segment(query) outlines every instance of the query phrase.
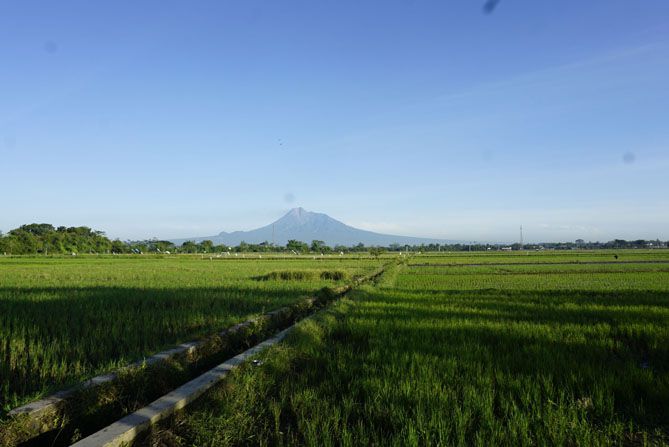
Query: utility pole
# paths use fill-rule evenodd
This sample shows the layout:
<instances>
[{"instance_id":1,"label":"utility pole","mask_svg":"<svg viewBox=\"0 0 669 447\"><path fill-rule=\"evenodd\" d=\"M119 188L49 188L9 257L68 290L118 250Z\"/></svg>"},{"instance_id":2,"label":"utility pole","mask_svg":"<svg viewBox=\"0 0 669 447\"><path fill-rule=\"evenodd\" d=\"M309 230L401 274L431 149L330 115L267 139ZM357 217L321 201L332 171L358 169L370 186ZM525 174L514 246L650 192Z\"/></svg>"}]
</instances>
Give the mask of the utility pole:
<instances>
[{"instance_id":1,"label":"utility pole","mask_svg":"<svg viewBox=\"0 0 669 447\"><path fill-rule=\"evenodd\" d=\"M523 250L523 229L521 224L520 226L520 246L519 250Z\"/></svg>"}]
</instances>

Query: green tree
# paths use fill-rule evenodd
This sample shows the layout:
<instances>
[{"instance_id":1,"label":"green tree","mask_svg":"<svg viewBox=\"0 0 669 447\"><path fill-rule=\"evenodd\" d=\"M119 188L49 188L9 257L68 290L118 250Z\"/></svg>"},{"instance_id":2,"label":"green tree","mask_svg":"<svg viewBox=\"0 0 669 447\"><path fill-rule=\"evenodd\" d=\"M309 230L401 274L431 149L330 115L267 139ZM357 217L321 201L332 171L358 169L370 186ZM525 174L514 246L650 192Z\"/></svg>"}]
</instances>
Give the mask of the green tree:
<instances>
[{"instance_id":1,"label":"green tree","mask_svg":"<svg viewBox=\"0 0 669 447\"><path fill-rule=\"evenodd\" d=\"M331 248L324 243L326 242L319 240L313 240L311 244L310 248L312 252L319 252L321 253L326 252L330 252Z\"/></svg>"},{"instance_id":2,"label":"green tree","mask_svg":"<svg viewBox=\"0 0 669 447\"><path fill-rule=\"evenodd\" d=\"M296 252L299 253L303 253L308 251L309 247L307 244L301 241L295 240L289 240L287 244L286 245L287 250L291 250Z\"/></svg>"},{"instance_id":3,"label":"green tree","mask_svg":"<svg viewBox=\"0 0 669 447\"><path fill-rule=\"evenodd\" d=\"M56 231L53 225L44 223L40 224L33 223L33 224L22 225L18 230L25 231L37 236L42 236L48 233Z\"/></svg>"},{"instance_id":4,"label":"green tree","mask_svg":"<svg viewBox=\"0 0 669 447\"><path fill-rule=\"evenodd\" d=\"M377 258L385 252L385 249L381 247L373 247L369 249L369 251L370 255L376 258Z\"/></svg>"},{"instance_id":5,"label":"green tree","mask_svg":"<svg viewBox=\"0 0 669 447\"><path fill-rule=\"evenodd\" d=\"M181 251L185 253L197 253L198 251L198 244L192 241L185 241L181 246Z\"/></svg>"},{"instance_id":6,"label":"green tree","mask_svg":"<svg viewBox=\"0 0 669 447\"><path fill-rule=\"evenodd\" d=\"M113 241L112 240L110 249L112 253L120 254L123 253L127 253L130 251L130 247L125 243L117 239Z\"/></svg>"},{"instance_id":7,"label":"green tree","mask_svg":"<svg viewBox=\"0 0 669 447\"><path fill-rule=\"evenodd\" d=\"M14 254L29 254L42 253L47 254L77 252L94 252L99 253L108 252L111 248L111 242L102 231L94 231L87 227L60 227L56 229L53 225L45 223L24 225L10 231L9 235L1 238L3 252L10 252Z\"/></svg>"},{"instance_id":8,"label":"green tree","mask_svg":"<svg viewBox=\"0 0 669 447\"><path fill-rule=\"evenodd\" d=\"M213 250L214 243L210 240L204 240L199 243L200 248L200 251L204 253L211 253Z\"/></svg>"},{"instance_id":9,"label":"green tree","mask_svg":"<svg viewBox=\"0 0 669 447\"><path fill-rule=\"evenodd\" d=\"M359 243L353 247L351 247L351 250L355 252L362 252L366 250L365 245L361 242Z\"/></svg>"}]
</instances>

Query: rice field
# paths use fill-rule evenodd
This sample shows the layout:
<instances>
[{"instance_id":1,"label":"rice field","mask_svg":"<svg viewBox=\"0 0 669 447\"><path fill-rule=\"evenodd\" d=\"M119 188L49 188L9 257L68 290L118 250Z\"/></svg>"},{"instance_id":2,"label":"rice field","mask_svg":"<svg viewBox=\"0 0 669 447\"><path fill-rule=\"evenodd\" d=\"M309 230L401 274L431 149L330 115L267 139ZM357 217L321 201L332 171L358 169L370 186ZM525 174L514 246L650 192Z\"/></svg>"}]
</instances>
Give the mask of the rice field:
<instances>
[{"instance_id":1,"label":"rice field","mask_svg":"<svg viewBox=\"0 0 669 447\"><path fill-rule=\"evenodd\" d=\"M152 433L146 444L211 446L226 445L661 445L669 444L669 346L669 251L627 252L616 253L627 263L601 264L615 259L612 252L531 254L440 255L414 256L386 273L376 286L365 286L325 312L300 324L287 341L261 355L259 363L246 365L185 412Z\"/></svg>"},{"instance_id":2,"label":"rice field","mask_svg":"<svg viewBox=\"0 0 669 447\"><path fill-rule=\"evenodd\" d=\"M238 259L222 259L182 255L163 256L0 257L0 419L10 409L98 374L110 371L179 343L210 334L253 316L296 302L299 298L310 295L323 287L342 283L349 278L369 273L380 265L380 261L361 258L280 258L249 256ZM272 271L296 270L307 272L302 280L285 280L272 277ZM265 274L268 280L257 280Z\"/></svg>"}]
</instances>

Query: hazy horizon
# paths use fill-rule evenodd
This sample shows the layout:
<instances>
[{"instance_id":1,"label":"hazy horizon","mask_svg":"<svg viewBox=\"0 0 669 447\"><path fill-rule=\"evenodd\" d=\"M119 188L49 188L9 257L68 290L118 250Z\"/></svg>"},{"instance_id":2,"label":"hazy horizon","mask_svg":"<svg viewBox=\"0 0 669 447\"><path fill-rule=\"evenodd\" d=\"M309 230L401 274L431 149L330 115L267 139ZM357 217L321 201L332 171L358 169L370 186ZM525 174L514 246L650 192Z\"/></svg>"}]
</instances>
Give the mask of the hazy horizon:
<instances>
[{"instance_id":1,"label":"hazy horizon","mask_svg":"<svg viewBox=\"0 0 669 447\"><path fill-rule=\"evenodd\" d=\"M2 232L31 222L93 227L117 239L173 239L252 229L269 224L296 206L321 212L354 227L392 235L486 242L516 241L522 224L526 242L629 239L669 239L669 129L665 105L669 104L669 3L659 0L544 3L501 0L491 15L482 13L483 2L397 1L325 4L306 2L115 2L110 4L17 2L0 4L0 58L0 155L3 202L0 224Z\"/></svg>"},{"instance_id":2,"label":"hazy horizon","mask_svg":"<svg viewBox=\"0 0 669 447\"><path fill-rule=\"evenodd\" d=\"M308 212L325 214L334 219L356 228L390 235L425 238L451 240L466 242L501 243L511 243L518 242L520 235L520 223L515 229L515 235L509 230L509 237L505 239L467 239L447 236L437 236L430 234L410 234L402 233L400 226L390 225L376 225L363 222L357 224L341 220L337 216L333 216L321 210L309 209L299 206L289 209L285 209L269 221L261 222L246 228L234 228L224 229L204 234L192 234L173 237L161 238L164 239L174 239L194 237L215 236L222 232L229 233L239 231L250 231L270 224L284 216L288 213L297 208L301 208ZM535 237L536 232L534 228L523 225L523 239L525 243L556 242L572 242L577 239L583 239L590 242L604 242L616 239L636 240L641 239L653 240L658 239L665 240L660 237L649 237L643 238L630 236L628 237L614 237L599 239L590 239L582 237L559 239L543 239Z\"/></svg>"},{"instance_id":3,"label":"hazy horizon","mask_svg":"<svg viewBox=\"0 0 669 447\"><path fill-rule=\"evenodd\" d=\"M293 210L300 209L307 212L324 214L347 225L360 229L388 235L423 238L428 239L439 239L469 243L475 242L480 243L506 244L518 242L520 235L520 226L517 227L515 235L511 235L506 239L469 239L433 236L433 235L408 234L393 230L394 226L379 226L362 223L358 225L343 221L322 211L314 210L306 210L302 207L296 207L284 210L277 216L270 221L260 222L251 227L243 228L234 228L219 230L212 230L208 233L186 234L173 237L156 235L150 236L128 237L124 238L111 234L100 227L90 226L94 229L104 231L111 239L134 240L146 240L154 238L165 240L174 240L215 236L223 233L246 232L267 226L285 216ZM632 236L628 237L616 237L597 239L590 239L581 237L557 239L543 239L534 237L534 229L523 224L523 243L560 242L572 242L576 239L583 239L587 242L604 242L617 239L635 240L639 239L654 240L659 239L664 241L663 237L651 237L641 238ZM33 223L49 223L59 226L60 224L52 222L29 222ZM79 223L74 225L91 226ZM206 231L204 226L201 231Z\"/></svg>"}]
</instances>

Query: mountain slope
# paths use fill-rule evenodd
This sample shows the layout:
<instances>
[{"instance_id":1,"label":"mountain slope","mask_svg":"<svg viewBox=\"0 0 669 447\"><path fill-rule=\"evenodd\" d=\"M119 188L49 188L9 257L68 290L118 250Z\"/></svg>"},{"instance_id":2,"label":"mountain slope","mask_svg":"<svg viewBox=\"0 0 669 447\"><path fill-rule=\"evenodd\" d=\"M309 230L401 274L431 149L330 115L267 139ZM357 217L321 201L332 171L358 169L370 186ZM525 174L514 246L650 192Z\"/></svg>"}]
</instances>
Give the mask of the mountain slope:
<instances>
[{"instance_id":1,"label":"mountain slope","mask_svg":"<svg viewBox=\"0 0 669 447\"><path fill-rule=\"evenodd\" d=\"M321 240L331 246L339 244L349 246L357 244L361 242L368 246L387 246L394 243L402 245L416 245L434 243L447 243L452 241L381 234L352 227L332 218L325 214L306 211L302 208L295 208L272 224L249 231L222 232L216 236L200 237L173 240L177 245L187 241L199 242L203 240L211 240L216 244L235 246L243 241L249 243L273 242L277 245L285 245L288 240L294 239L309 243L313 240Z\"/></svg>"}]
</instances>

